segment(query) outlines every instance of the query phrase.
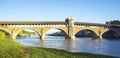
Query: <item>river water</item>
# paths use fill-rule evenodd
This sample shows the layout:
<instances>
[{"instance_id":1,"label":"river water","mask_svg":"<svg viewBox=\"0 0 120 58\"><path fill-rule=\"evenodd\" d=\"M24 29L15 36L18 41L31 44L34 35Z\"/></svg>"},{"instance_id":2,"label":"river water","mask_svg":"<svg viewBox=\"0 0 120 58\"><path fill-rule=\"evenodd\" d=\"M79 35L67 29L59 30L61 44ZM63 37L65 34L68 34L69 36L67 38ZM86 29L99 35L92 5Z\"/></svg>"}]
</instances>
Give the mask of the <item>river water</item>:
<instances>
[{"instance_id":1,"label":"river water","mask_svg":"<svg viewBox=\"0 0 120 58\"><path fill-rule=\"evenodd\" d=\"M26 46L32 46L39 47L52 48L61 49L71 52L84 52L96 54L108 55L112 56L116 56L120 57L120 40L105 40L107 39L99 40L92 40L91 38L87 37L77 37L76 40L69 40L64 38L66 37L62 36L47 36L46 35L45 40L40 40L39 37L35 36L37 37L18 37L17 39L19 42L20 43Z\"/></svg>"}]
</instances>

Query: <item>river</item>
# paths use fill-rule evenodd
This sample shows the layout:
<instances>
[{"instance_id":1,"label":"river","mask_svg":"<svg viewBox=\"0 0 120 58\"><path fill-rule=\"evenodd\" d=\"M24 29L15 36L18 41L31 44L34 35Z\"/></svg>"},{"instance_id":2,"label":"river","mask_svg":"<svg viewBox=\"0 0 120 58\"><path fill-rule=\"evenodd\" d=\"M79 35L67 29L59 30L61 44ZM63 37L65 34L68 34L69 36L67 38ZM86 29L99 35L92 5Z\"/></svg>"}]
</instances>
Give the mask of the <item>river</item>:
<instances>
[{"instance_id":1,"label":"river","mask_svg":"<svg viewBox=\"0 0 120 58\"><path fill-rule=\"evenodd\" d=\"M91 38L87 37L77 37L76 40L68 40L64 38L66 37L62 36L47 36L46 35L45 40L40 40L38 36L34 37L17 37L17 39L19 42L20 43L26 46L32 46L39 47L52 48L61 49L71 52L84 52L96 54L108 55L112 56L116 56L120 57L120 40L105 40L107 39L100 40L92 40Z\"/></svg>"}]
</instances>

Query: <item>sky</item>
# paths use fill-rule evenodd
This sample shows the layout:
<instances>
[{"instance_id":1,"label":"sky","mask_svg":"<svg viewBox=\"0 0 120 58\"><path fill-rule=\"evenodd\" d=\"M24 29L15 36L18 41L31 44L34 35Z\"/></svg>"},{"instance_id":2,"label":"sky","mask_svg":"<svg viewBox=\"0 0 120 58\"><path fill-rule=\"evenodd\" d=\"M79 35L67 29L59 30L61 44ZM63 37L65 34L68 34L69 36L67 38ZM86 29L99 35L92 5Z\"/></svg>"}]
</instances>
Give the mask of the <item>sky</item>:
<instances>
[{"instance_id":1,"label":"sky","mask_svg":"<svg viewBox=\"0 0 120 58\"><path fill-rule=\"evenodd\" d=\"M120 0L0 0L0 21L65 21L65 19L69 17L73 17L74 19L74 21L78 22L82 22L99 23L105 23L107 21L116 20L120 20Z\"/></svg>"}]
</instances>

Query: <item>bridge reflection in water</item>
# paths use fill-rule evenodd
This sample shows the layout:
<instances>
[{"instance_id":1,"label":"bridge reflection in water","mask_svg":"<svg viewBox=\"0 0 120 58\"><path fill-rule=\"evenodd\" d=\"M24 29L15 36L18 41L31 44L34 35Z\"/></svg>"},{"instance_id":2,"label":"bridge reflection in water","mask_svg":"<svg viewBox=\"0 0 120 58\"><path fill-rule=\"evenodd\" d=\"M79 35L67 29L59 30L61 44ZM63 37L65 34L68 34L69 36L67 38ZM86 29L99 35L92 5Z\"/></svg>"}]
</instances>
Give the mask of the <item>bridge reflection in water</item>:
<instances>
[{"instance_id":1,"label":"bridge reflection in water","mask_svg":"<svg viewBox=\"0 0 120 58\"><path fill-rule=\"evenodd\" d=\"M103 39L102 41L96 40L92 40L92 38L82 37L77 37L76 40L63 39L65 38L62 36L46 36L46 39L44 40L40 40L39 37L18 37L17 40L22 44L28 46L34 46L38 47L51 48L61 49L71 52L85 52L90 53L101 54L115 56L119 56L120 58L120 52L118 52L120 48L120 46L117 44L120 44L120 40L107 40Z\"/></svg>"}]
</instances>

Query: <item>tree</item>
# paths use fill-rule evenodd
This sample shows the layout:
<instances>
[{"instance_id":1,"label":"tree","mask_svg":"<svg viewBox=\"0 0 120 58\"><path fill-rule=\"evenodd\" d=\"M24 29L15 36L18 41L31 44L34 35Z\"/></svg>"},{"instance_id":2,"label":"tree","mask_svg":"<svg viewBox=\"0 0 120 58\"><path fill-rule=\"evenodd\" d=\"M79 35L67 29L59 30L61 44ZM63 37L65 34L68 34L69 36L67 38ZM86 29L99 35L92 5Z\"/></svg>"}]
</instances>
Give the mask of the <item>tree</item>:
<instances>
[{"instance_id":1,"label":"tree","mask_svg":"<svg viewBox=\"0 0 120 58\"><path fill-rule=\"evenodd\" d=\"M120 25L120 21L118 20L114 20L112 21L106 22L106 24L115 24Z\"/></svg>"}]
</instances>

